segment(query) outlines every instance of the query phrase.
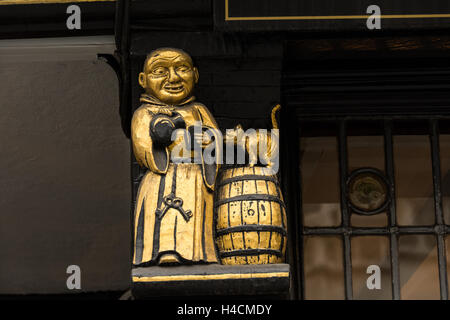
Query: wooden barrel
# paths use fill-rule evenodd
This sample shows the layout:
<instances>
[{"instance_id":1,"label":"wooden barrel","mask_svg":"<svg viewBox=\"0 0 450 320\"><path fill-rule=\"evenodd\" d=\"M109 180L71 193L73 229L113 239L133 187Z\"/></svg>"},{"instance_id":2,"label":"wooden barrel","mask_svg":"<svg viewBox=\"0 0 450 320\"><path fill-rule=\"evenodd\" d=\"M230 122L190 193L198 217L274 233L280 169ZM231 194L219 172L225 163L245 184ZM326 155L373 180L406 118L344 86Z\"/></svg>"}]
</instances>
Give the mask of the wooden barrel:
<instances>
[{"instance_id":1,"label":"wooden barrel","mask_svg":"<svg viewBox=\"0 0 450 320\"><path fill-rule=\"evenodd\" d=\"M224 169L219 176L216 187L215 205L214 203L216 222L216 241L220 258L222 264L230 265L243 264L259 264L280 263L284 262L287 237L287 228L286 211L278 181L276 176L264 172L264 167L241 167Z\"/></svg>"}]
</instances>

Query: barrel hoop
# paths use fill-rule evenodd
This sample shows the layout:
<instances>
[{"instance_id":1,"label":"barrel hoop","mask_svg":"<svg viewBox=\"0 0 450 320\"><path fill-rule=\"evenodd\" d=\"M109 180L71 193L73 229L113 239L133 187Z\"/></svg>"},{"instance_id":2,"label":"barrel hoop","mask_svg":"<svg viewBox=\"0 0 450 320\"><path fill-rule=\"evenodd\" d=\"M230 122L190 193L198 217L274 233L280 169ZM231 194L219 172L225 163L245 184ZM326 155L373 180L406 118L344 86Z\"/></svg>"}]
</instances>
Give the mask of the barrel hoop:
<instances>
[{"instance_id":1,"label":"barrel hoop","mask_svg":"<svg viewBox=\"0 0 450 320\"><path fill-rule=\"evenodd\" d=\"M231 203L229 202L244 201L271 201L279 203L282 207L286 210L285 204L284 203L279 197L271 195L265 194L247 194L243 195L240 195L224 199L222 199L218 200L214 206L216 208L224 204Z\"/></svg>"},{"instance_id":2,"label":"barrel hoop","mask_svg":"<svg viewBox=\"0 0 450 320\"><path fill-rule=\"evenodd\" d=\"M216 235L219 236L227 235L228 234L238 232L254 232L258 231L267 232L276 232L281 234L285 237L287 235L286 231L283 227L279 226L269 225L263 225L249 224L247 225L243 225L230 227L216 230Z\"/></svg>"},{"instance_id":3,"label":"barrel hoop","mask_svg":"<svg viewBox=\"0 0 450 320\"><path fill-rule=\"evenodd\" d=\"M241 249L239 250L235 250L223 252L220 252L220 257L222 258L238 256L250 256L266 254L274 255L278 257L282 257L282 253L278 250L272 249Z\"/></svg>"},{"instance_id":4,"label":"barrel hoop","mask_svg":"<svg viewBox=\"0 0 450 320\"><path fill-rule=\"evenodd\" d=\"M229 183L240 181L255 180L271 181L272 182L277 185L279 185L278 179L273 176L268 176L252 174L248 174L250 175L246 175L236 176L223 180L219 183L219 187L221 187Z\"/></svg>"}]
</instances>

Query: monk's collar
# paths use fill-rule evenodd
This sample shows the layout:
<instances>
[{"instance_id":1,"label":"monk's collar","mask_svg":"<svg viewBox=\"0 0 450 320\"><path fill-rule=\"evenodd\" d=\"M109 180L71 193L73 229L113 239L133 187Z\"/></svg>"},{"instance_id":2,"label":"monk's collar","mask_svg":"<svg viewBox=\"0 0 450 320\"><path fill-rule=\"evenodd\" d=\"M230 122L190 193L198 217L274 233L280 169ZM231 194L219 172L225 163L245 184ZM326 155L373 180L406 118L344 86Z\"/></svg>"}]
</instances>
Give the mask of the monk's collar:
<instances>
[{"instance_id":1,"label":"monk's collar","mask_svg":"<svg viewBox=\"0 0 450 320\"><path fill-rule=\"evenodd\" d=\"M187 98L180 103L175 105L171 105L163 102L151 95L147 94L142 94L140 98L140 102L143 103L147 103L161 107L172 108L180 106L183 106L195 100L195 96L192 96Z\"/></svg>"}]
</instances>

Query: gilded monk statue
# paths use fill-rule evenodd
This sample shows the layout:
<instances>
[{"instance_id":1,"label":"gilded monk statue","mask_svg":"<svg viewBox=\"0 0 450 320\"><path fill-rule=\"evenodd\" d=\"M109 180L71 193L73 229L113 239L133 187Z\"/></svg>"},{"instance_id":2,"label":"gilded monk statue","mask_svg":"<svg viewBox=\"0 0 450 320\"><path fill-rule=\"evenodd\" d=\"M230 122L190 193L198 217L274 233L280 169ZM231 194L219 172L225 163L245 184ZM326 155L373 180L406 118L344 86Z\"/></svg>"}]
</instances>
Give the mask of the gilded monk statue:
<instances>
[{"instance_id":1,"label":"gilded monk statue","mask_svg":"<svg viewBox=\"0 0 450 320\"><path fill-rule=\"evenodd\" d=\"M189 55L182 50L171 48L160 48L150 53L145 60L143 71L139 75L139 83L145 90L140 99L142 105L135 111L132 121L132 146L138 163L148 169L140 184L135 209L134 232L134 252L133 263L137 266L164 264L197 263L214 263L218 261L215 249L213 235L213 192L219 164L207 164L203 159L192 147L191 138L203 151L213 140L196 135L173 135L182 128L187 132L199 124L202 129L218 129L215 119L204 105L196 101L192 91L199 78L198 71ZM184 159L200 159L200 161L174 161L172 156L175 151Z\"/></svg>"}]
</instances>

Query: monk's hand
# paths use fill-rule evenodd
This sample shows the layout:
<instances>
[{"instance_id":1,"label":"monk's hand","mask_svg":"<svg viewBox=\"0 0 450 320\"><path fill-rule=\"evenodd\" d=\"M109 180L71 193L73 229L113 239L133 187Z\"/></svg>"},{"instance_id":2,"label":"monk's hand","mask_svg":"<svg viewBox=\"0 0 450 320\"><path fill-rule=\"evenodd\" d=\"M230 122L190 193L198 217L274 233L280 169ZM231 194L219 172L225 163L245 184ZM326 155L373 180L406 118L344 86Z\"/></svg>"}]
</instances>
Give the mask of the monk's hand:
<instances>
[{"instance_id":1,"label":"monk's hand","mask_svg":"<svg viewBox=\"0 0 450 320\"><path fill-rule=\"evenodd\" d=\"M175 129L175 125L169 117L165 115L157 115L150 121L150 135L153 140L158 144L164 146L169 146L172 142L172 134Z\"/></svg>"},{"instance_id":2,"label":"monk's hand","mask_svg":"<svg viewBox=\"0 0 450 320\"><path fill-rule=\"evenodd\" d=\"M209 145L212 141L212 137L208 134L202 131L200 132L194 133L194 139L197 145L204 146L205 146Z\"/></svg>"},{"instance_id":3,"label":"monk's hand","mask_svg":"<svg viewBox=\"0 0 450 320\"><path fill-rule=\"evenodd\" d=\"M190 136L191 146L194 150L195 146L197 146L204 147L208 145L213 141L211 137L208 133L204 131L205 127L191 126L190 125L187 129L189 136Z\"/></svg>"}]
</instances>

